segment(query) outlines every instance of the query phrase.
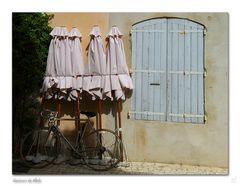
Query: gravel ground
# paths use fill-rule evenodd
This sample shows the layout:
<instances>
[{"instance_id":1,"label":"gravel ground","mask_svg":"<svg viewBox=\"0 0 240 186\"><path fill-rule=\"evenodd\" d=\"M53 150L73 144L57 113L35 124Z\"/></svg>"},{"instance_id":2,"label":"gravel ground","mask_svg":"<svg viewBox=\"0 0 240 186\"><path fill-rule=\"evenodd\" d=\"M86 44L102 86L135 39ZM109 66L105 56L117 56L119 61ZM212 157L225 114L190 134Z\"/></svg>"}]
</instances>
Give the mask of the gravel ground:
<instances>
[{"instance_id":1,"label":"gravel ground","mask_svg":"<svg viewBox=\"0 0 240 186\"><path fill-rule=\"evenodd\" d=\"M13 161L13 174L16 175L228 175L228 169L224 168L197 166L186 165L174 164L152 163L146 162L134 162L122 163L116 168L114 168L108 171L100 172L92 170L84 165L72 166L68 164L64 163L57 165L50 165L44 168L40 169L29 169L21 165L20 161Z\"/></svg>"}]
</instances>

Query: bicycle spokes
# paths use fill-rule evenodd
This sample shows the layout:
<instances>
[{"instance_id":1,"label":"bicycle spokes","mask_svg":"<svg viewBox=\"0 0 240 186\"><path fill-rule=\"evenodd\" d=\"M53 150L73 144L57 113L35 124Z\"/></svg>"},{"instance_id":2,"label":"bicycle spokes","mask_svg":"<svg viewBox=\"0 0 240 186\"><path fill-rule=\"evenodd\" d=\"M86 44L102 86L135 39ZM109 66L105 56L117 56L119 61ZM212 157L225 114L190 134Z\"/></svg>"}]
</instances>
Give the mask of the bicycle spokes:
<instances>
[{"instance_id":1,"label":"bicycle spokes","mask_svg":"<svg viewBox=\"0 0 240 186\"><path fill-rule=\"evenodd\" d=\"M21 156L24 161L25 164L30 167L42 167L47 165L52 162L55 158L57 153L57 143L56 136L53 135L50 131L44 130L37 130L31 132L27 134L22 143L21 148Z\"/></svg>"},{"instance_id":2,"label":"bicycle spokes","mask_svg":"<svg viewBox=\"0 0 240 186\"><path fill-rule=\"evenodd\" d=\"M115 166L120 160L119 154L121 142L119 138L115 133L110 130L104 129L100 129L93 132L84 139L84 147L87 155L86 159L86 163L87 165L95 170L107 170Z\"/></svg>"}]
</instances>

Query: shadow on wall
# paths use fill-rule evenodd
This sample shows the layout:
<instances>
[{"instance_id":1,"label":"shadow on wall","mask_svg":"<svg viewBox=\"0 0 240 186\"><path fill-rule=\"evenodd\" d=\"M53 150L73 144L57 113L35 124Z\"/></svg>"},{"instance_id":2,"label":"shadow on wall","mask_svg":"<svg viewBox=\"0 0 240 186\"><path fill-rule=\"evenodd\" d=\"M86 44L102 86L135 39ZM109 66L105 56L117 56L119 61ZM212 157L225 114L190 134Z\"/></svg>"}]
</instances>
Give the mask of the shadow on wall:
<instances>
[{"instance_id":1,"label":"shadow on wall","mask_svg":"<svg viewBox=\"0 0 240 186\"><path fill-rule=\"evenodd\" d=\"M77 101L58 100L52 99L48 99L50 100L46 100L46 102L44 108L52 110L57 110L59 102L61 105L61 113L60 117L62 117L65 115L72 117L74 117L76 112L77 105ZM82 99L80 101L80 109L81 111L98 112L97 107L98 109L97 103L98 105L98 100L91 100L87 95L83 93ZM102 100L102 114L108 115L109 114L117 110L114 110L116 106L117 102L115 99L114 101L108 100ZM129 91L125 93L126 98L125 100L121 100L121 103L123 103L132 96L132 91ZM121 112L123 108L121 106Z\"/></svg>"},{"instance_id":2,"label":"shadow on wall","mask_svg":"<svg viewBox=\"0 0 240 186\"><path fill-rule=\"evenodd\" d=\"M63 118L73 118L76 116L77 106L77 101L73 101L59 100L49 99L51 100L46 100L44 107L46 109L54 110L58 110L58 107L60 103L60 117ZM115 125L115 129L117 129L118 123L118 116L117 111L118 113L117 106L117 101L116 101L105 100L101 101L101 110L103 115L107 115L111 114L113 116ZM83 98L80 101L80 110L82 111L95 112L97 115L98 111L99 101L97 100L91 100L87 95L83 94ZM128 99L132 96L132 91L128 91L130 92L126 92L125 97L126 95L126 99ZM121 113L124 108L122 106L125 101L126 100L122 101L121 99ZM81 119L82 119L86 118L84 116L83 118L81 114ZM96 120L97 122L97 117Z\"/></svg>"}]
</instances>

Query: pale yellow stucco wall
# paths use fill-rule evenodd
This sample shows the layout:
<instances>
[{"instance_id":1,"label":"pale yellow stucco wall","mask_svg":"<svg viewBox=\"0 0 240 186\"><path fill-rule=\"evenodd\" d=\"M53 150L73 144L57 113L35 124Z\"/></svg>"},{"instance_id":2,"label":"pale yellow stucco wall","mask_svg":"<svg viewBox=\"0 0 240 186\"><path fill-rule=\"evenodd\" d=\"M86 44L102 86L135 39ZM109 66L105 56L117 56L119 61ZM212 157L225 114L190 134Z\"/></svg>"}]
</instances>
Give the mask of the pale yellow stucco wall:
<instances>
[{"instance_id":1,"label":"pale yellow stucco wall","mask_svg":"<svg viewBox=\"0 0 240 186\"><path fill-rule=\"evenodd\" d=\"M84 49L89 40L88 34L94 23L99 25L105 38L109 28L113 25L117 25L124 35L123 39L124 41L126 57L129 68L131 68L131 38L129 34L132 26L136 22L151 18L168 16L173 17L188 18L192 20L197 21L205 25L207 29L205 40L205 66L207 70L207 76L205 79L205 107L207 115L207 122L203 125L197 125L186 123L176 123L149 121L133 120L127 118L127 113L130 109L130 98L123 103L122 115L123 137L128 155L129 161L144 161L170 163L176 163L228 167L228 129L229 125L228 106L228 42L228 14L224 13L108 13L56 13L52 25L57 26L66 25L69 29L73 26L77 26L83 35L83 40L82 44ZM114 129L117 125L116 112L116 107L115 103L105 102L104 107L103 122L106 128ZM89 102L85 102L82 107L95 107L94 103ZM69 103L65 110L73 108Z\"/></svg>"},{"instance_id":2,"label":"pale yellow stucco wall","mask_svg":"<svg viewBox=\"0 0 240 186\"><path fill-rule=\"evenodd\" d=\"M72 27L77 27L81 33L83 37L82 38L82 46L83 52L84 62L86 62L86 49L89 42L89 33L94 25L99 25L100 28L103 36L106 36L108 29L108 24L109 14L107 13L54 13L54 18L51 22L50 24L52 27L57 26L66 26L70 32Z\"/></svg>"}]
</instances>

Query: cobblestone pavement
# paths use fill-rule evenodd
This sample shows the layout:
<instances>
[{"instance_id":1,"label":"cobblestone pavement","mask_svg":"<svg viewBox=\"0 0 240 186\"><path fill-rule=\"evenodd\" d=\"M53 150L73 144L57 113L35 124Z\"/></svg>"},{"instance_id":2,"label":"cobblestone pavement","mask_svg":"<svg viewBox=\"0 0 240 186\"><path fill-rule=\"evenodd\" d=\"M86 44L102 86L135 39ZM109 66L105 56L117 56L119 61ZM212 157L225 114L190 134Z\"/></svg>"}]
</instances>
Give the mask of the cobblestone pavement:
<instances>
[{"instance_id":1,"label":"cobblestone pavement","mask_svg":"<svg viewBox=\"0 0 240 186\"><path fill-rule=\"evenodd\" d=\"M114 168L108 171L100 172L92 170L84 165L71 166L71 165L64 163L57 165L50 165L44 168L40 169L24 169L20 164L13 163L13 174L16 175L26 175L24 174L31 175L228 175L228 169L222 168L211 167L197 166L186 165L174 164L152 163L144 162L134 162L122 163L116 168Z\"/></svg>"}]
</instances>

